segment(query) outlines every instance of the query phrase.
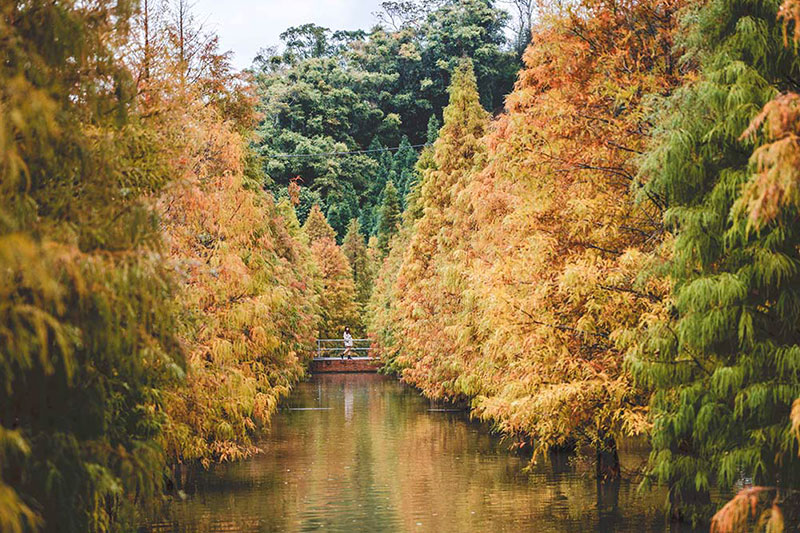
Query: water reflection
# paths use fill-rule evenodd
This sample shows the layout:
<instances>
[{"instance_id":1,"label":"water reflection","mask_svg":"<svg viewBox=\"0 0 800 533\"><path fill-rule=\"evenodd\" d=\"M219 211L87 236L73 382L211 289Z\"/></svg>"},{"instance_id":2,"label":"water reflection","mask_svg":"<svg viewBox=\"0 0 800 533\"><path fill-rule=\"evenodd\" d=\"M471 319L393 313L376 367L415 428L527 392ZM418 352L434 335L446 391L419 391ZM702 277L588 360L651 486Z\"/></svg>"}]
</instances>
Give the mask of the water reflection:
<instances>
[{"instance_id":1,"label":"water reflection","mask_svg":"<svg viewBox=\"0 0 800 533\"><path fill-rule=\"evenodd\" d=\"M663 494L639 495L629 483L597 485L591 470L577 472L562 454L526 472L527 458L510 453L498 440L460 413L431 411L426 401L394 380L376 375L320 375L299 386L276 418L271 433L263 444L265 453L251 460L223 466L199 475L192 495L187 501L171 503L164 516L142 530L150 532L202 533L219 532L284 532L329 531L354 532L485 532L522 531L541 532L586 531L654 532L671 530L655 510L662 500ZM622 452L623 461L631 464L642 459L642 452Z\"/></svg>"},{"instance_id":2,"label":"water reflection","mask_svg":"<svg viewBox=\"0 0 800 533\"><path fill-rule=\"evenodd\" d=\"M351 421L353 416L353 399L354 401L353 385L351 380L345 380L344 387L344 415L347 422Z\"/></svg>"}]
</instances>

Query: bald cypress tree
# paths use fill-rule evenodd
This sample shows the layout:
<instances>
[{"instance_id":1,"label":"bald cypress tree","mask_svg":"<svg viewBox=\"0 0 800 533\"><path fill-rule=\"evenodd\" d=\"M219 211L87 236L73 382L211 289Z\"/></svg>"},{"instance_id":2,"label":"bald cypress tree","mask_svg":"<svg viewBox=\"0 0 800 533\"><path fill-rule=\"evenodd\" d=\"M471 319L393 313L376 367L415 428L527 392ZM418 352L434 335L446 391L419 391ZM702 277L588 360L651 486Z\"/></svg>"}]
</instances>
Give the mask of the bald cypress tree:
<instances>
[{"instance_id":1,"label":"bald cypress tree","mask_svg":"<svg viewBox=\"0 0 800 533\"><path fill-rule=\"evenodd\" d=\"M0 346L0 530L13 531L47 530L68 533L118 530L131 520L135 503L153 503L161 489L164 460L159 440L164 422L161 391L183 373L183 355L174 336L177 328L170 273L163 260L159 224L151 204L169 177L162 148L137 112L134 84L115 44L124 43L134 2L10 2L0 4L0 189L0 315L4 339Z\"/></svg>"},{"instance_id":2,"label":"bald cypress tree","mask_svg":"<svg viewBox=\"0 0 800 533\"><path fill-rule=\"evenodd\" d=\"M311 209L303 226L303 229L310 242L313 242L324 238L335 239L336 233L327 221L319 206L315 204Z\"/></svg>"},{"instance_id":3,"label":"bald cypress tree","mask_svg":"<svg viewBox=\"0 0 800 533\"><path fill-rule=\"evenodd\" d=\"M725 0L714 0L688 13L686 42L701 68L700 78L668 99L658 120L656 141L642 168L646 195L660 198L668 207L663 220L674 238L666 271L674 286L671 318L654 321L649 333L630 358L639 383L654 390L651 403L653 423L650 474L659 481L668 484L674 513L705 517L711 508L708 495L714 486L726 490L742 479L786 490L800 486L800 462L790 422L791 404L800 394L800 232L797 205L791 205L767 221L754 225L742 207L741 190L752 190L753 172L748 162L754 150L766 140L760 127L742 136L752 119L777 92L796 88L800 65L796 49L784 46L777 1L732 3Z\"/></svg>"},{"instance_id":4,"label":"bald cypress tree","mask_svg":"<svg viewBox=\"0 0 800 533\"><path fill-rule=\"evenodd\" d=\"M356 291L352 269L347 258L335 241L335 231L327 222L319 207L314 205L303 227L304 232L309 241L320 279L320 294L319 303L321 310L321 322L319 334L321 338L339 338L344 327L356 327L361 323L356 300Z\"/></svg>"},{"instance_id":5,"label":"bald cypress tree","mask_svg":"<svg viewBox=\"0 0 800 533\"><path fill-rule=\"evenodd\" d=\"M403 255L392 290L382 292L395 294L395 300L388 311L400 326L400 331L391 335L398 343L397 367L404 367L404 376L431 397L454 398L463 394L456 384L461 366L461 355L452 350L452 341L460 335L459 324L453 317L461 311L461 293L465 285L464 272L455 267L454 256L463 229L460 225L468 211L468 200L462 195L485 149L481 141L488 122L488 116L481 106L472 62L465 58L453 72L449 103L444 112L444 124L430 154L422 154L418 167L421 171L418 198L414 197L411 213L421 212L421 217L415 220L409 219L412 224Z\"/></svg>"}]
</instances>

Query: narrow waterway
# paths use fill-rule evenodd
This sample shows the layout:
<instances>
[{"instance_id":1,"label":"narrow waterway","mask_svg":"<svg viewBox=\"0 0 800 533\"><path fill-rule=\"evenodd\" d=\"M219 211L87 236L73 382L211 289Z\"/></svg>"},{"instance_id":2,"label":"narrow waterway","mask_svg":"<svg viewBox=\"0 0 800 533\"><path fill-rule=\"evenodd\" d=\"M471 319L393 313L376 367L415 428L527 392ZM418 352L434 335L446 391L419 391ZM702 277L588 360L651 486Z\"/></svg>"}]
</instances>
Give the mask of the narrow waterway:
<instances>
[{"instance_id":1,"label":"narrow waterway","mask_svg":"<svg viewBox=\"0 0 800 533\"><path fill-rule=\"evenodd\" d=\"M663 499L662 493L641 494L628 482L599 489L589 466L576 465L565 456L556 456L526 470L528 457L510 452L506 444L487 434L486 428L470 421L464 413L432 410L429 402L395 380L374 374L338 375L327 374L300 384L274 419L272 430L262 444L265 453L246 461L224 465L199 474L191 483L188 499L171 503L143 532L207 533L216 532L304 532L308 531L449 533L496 532L651 532L678 531L674 526L667 526L657 510ZM633 468L647 457L645 450L622 450L623 467Z\"/></svg>"}]
</instances>

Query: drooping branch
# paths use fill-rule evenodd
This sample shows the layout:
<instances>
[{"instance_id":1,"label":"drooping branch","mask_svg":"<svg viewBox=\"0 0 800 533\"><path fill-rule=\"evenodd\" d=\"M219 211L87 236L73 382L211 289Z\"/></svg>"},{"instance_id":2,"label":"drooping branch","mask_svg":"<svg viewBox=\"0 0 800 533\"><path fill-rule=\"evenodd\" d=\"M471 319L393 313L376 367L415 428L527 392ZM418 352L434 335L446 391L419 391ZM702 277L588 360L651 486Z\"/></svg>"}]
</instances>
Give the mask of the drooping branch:
<instances>
[{"instance_id":1,"label":"drooping branch","mask_svg":"<svg viewBox=\"0 0 800 533\"><path fill-rule=\"evenodd\" d=\"M616 292L627 293L632 294L637 297L647 299L655 303L662 301L662 299L656 295L648 292L644 292L638 291L634 289L626 287L614 286L599 284L598 287L604 290Z\"/></svg>"}]
</instances>

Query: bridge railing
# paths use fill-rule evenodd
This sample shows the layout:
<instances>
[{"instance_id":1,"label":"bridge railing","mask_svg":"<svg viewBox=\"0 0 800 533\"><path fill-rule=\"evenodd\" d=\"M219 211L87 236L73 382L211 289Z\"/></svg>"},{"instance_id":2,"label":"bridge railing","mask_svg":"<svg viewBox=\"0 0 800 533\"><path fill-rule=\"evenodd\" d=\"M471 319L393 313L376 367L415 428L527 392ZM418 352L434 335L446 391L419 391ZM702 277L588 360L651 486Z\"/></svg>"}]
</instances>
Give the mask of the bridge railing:
<instances>
[{"instance_id":1,"label":"bridge railing","mask_svg":"<svg viewBox=\"0 0 800 533\"><path fill-rule=\"evenodd\" d=\"M344 339L317 339L317 358L339 356L345 350ZM353 339L353 347L351 350L355 355L359 355L363 357L368 357L370 353L371 339Z\"/></svg>"}]
</instances>

